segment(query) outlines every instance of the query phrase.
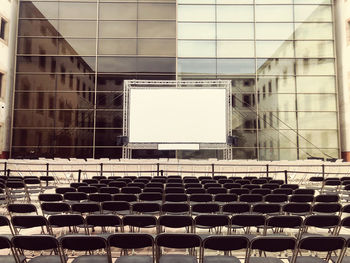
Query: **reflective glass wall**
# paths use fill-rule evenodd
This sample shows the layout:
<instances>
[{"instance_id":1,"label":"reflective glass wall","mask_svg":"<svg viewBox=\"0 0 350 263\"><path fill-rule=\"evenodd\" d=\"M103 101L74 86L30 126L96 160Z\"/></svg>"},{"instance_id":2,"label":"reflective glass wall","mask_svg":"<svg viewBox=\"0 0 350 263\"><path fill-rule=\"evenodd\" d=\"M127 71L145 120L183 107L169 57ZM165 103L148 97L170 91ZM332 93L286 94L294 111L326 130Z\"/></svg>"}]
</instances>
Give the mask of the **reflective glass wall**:
<instances>
[{"instance_id":1,"label":"reflective glass wall","mask_svg":"<svg viewBox=\"0 0 350 263\"><path fill-rule=\"evenodd\" d=\"M312 156L338 157L338 133L332 0L176 0L136 0L32 1L20 0L19 14L15 98L12 137L12 157L32 157L121 158L121 148L116 147L116 137L122 133L123 85L124 79L230 79L232 83L233 134L238 137L238 147L234 148L233 157L239 159L257 158L263 160L303 159ZM222 151L169 151L139 150L133 152L133 158L222 158Z\"/></svg>"}]
</instances>

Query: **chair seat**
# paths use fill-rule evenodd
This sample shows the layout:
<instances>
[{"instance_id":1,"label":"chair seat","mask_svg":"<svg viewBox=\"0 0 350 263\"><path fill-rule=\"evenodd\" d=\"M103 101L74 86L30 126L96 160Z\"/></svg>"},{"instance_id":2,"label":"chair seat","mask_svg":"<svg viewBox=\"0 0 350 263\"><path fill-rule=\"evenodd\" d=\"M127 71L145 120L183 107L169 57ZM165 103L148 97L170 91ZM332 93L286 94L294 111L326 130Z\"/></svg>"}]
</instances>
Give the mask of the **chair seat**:
<instances>
[{"instance_id":1,"label":"chair seat","mask_svg":"<svg viewBox=\"0 0 350 263\"><path fill-rule=\"evenodd\" d=\"M237 258L233 256L205 256L203 260L204 260L203 263L240 263L240 260Z\"/></svg>"},{"instance_id":2,"label":"chair seat","mask_svg":"<svg viewBox=\"0 0 350 263\"><path fill-rule=\"evenodd\" d=\"M326 262L326 261L320 258L311 256L298 256L295 262L296 263L322 263Z\"/></svg>"},{"instance_id":3,"label":"chair seat","mask_svg":"<svg viewBox=\"0 0 350 263\"><path fill-rule=\"evenodd\" d=\"M278 258L268 257L251 257L249 260L250 263L282 263L285 261L282 261L282 260Z\"/></svg>"},{"instance_id":4,"label":"chair seat","mask_svg":"<svg viewBox=\"0 0 350 263\"><path fill-rule=\"evenodd\" d=\"M76 258L71 262L74 263L109 263L108 257L107 256L99 255L84 255Z\"/></svg>"},{"instance_id":5,"label":"chair seat","mask_svg":"<svg viewBox=\"0 0 350 263\"><path fill-rule=\"evenodd\" d=\"M55 256L39 256L32 259L27 262L29 263L61 263L61 258L59 256L53 255Z\"/></svg>"},{"instance_id":6,"label":"chair seat","mask_svg":"<svg viewBox=\"0 0 350 263\"><path fill-rule=\"evenodd\" d=\"M145 256L136 255L132 256L122 256L118 258L115 262L116 263L153 263L153 261L152 257L148 256Z\"/></svg>"},{"instance_id":7,"label":"chair seat","mask_svg":"<svg viewBox=\"0 0 350 263\"><path fill-rule=\"evenodd\" d=\"M15 258L11 255L1 255L0 258L0 262L3 263L16 263L16 262ZM20 256L21 258L20 257L20 262L22 262L26 259L25 258L24 256Z\"/></svg>"},{"instance_id":8,"label":"chair seat","mask_svg":"<svg viewBox=\"0 0 350 263\"><path fill-rule=\"evenodd\" d=\"M343 257L343 258L341 262L344 263L350 263L350 256L347 256ZM331 259L332 262L336 263L338 259L338 257L336 256L332 256Z\"/></svg>"},{"instance_id":9,"label":"chair seat","mask_svg":"<svg viewBox=\"0 0 350 263\"><path fill-rule=\"evenodd\" d=\"M164 255L160 257L159 263L197 263L197 261L196 257L188 255L182 255L174 254L172 255Z\"/></svg>"}]
</instances>

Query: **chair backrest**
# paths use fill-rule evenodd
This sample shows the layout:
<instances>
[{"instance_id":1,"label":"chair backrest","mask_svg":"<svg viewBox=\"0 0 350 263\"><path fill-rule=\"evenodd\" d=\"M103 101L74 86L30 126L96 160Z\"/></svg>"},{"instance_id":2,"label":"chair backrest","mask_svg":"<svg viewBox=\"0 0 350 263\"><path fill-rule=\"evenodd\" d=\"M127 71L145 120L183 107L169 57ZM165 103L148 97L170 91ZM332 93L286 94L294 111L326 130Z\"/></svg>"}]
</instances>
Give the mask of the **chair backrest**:
<instances>
[{"instance_id":1,"label":"chair backrest","mask_svg":"<svg viewBox=\"0 0 350 263\"><path fill-rule=\"evenodd\" d=\"M116 201L121 201L132 202L136 202L137 200L137 195L135 194L126 194L120 193L122 194L117 194L113 195L113 200Z\"/></svg>"},{"instance_id":2,"label":"chair backrest","mask_svg":"<svg viewBox=\"0 0 350 263\"><path fill-rule=\"evenodd\" d=\"M7 208L9 213L11 214L14 213L18 213L22 214L27 213L33 213L37 214L37 210L35 205L31 204L21 204L17 203L15 204L8 204Z\"/></svg>"},{"instance_id":3,"label":"chair backrest","mask_svg":"<svg viewBox=\"0 0 350 263\"><path fill-rule=\"evenodd\" d=\"M106 202L102 202L101 206L102 208L102 212L106 211L107 212L113 212L117 213L121 211L130 211L130 205L128 202L124 201L104 201Z\"/></svg>"},{"instance_id":4,"label":"chair backrest","mask_svg":"<svg viewBox=\"0 0 350 263\"><path fill-rule=\"evenodd\" d=\"M244 249L248 249L249 247L249 240L248 238L244 236L234 235L229 235L225 236L210 236L204 239L203 242L202 246L204 249L208 249L220 251L228 251Z\"/></svg>"},{"instance_id":5,"label":"chair backrest","mask_svg":"<svg viewBox=\"0 0 350 263\"><path fill-rule=\"evenodd\" d=\"M275 203L259 203L252 206L252 212L264 214L280 213L281 209L280 205Z\"/></svg>"},{"instance_id":6,"label":"chair backrest","mask_svg":"<svg viewBox=\"0 0 350 263\"><path fill-rule=\"evenodd\" d=\"M170 194L166 194L165 197L165 202L187 202L188 198L186 194L180 193L174 193Z\"/></svg>"},{"instance_id":7,"label":"chair backrest","mask_svg":"<svg viewBox=\"0 0 350 263\"><path fill-rule=\"evenodd\" d=\"M313 213L328 213L326 214L332 213L336 213L341 211L342 207L342 205L338 203L318 203L313 205L312 210Z\"/></svg>"},{"instance_id":8,"label":"chair backrest","mask_svg":"<svg viewBox=\"0 0 350 263\"><path fill-rule=\"evenodd\" d=\"M292 237L282 236L281 237L275 236L260 236L262 237L257 237L252 240L250 246L251 249L257 249L261 251L272 252L279 252L287 250L294 250L296 247L297 241L296 243L296 238Z\"/></svg>"},{"instance_id":9,"label":"chair backrest","mask_svg":"<svg viewBox=\"0 0 350 263\"><path fill-rule=\"evenodd\" d=\"M286 213L293 214L309 214L311 211L311 204L307 203L287 203L289 204L285 204L282 208L282 211Z\"/></svg>"},{"instance_id":10,"label":"chair backrest","mask_svg":"<svg viewBox=\"0 0 350 263\"><path fill-rule=\"evenodd\" d=\"M70 212L70 205L66 203L62 202L43 202L41 205L42 212L45 214L46 213L66 213Z\"/></svg>"},{"instance_id":11,"label":"chair backrest","mask_svg":"<svg viewBox=\"0 0 350 263\"><path fill-rule=\"evenodd\" d=\"M119 188L110 186L106 187L101 187L99 190L100 193L103 194L101 193L112 194L118 194L120 192Z\"/></svg>"},{"instance_id":12,"label":"chair backrest","mask_svg":"<svg viewBox=\"0 0 350 263\"><path fill-rule=\"evenodd\" d=\"M48 250L58 250L59 246L58 242L56 238L50 235L17 235L12 238L13 247L25 250L35 251Z\"/></svg>"},{"instance_id":13,"label":"chair backrest","mask_svg":"<svg viewBox=\"0 0 350 263\"><path fill-rule=\"evenodd\" d=\"M164 247L177 249L192 248L199 247L201 244L201 239L198 235L192 234L173 234L163 233L156 236L155 243L158 247Z\"/></svg>"},{"instance_id":14,"label":"chair backrest","mask_svg":"<svg viewBox=\"0 0 350 263\"><path fill-rule=\"evenodd\" d=\"M163 198L161 193L151 192L147 192L149 193L141 193L139 196L139 200L142 201L162 201Z\"/></svg>"},{"instance_id":15,"label":"chair backrest","mask_svg":"<svg viewBox=\"0 0 350 263\"><path fill-rule=\"evenodd\" d=\"M211 202L212 200L212 195L210 194L191 194L189 200L192 202Z\"/></svg>"},{"instance_id":16,"label":"chair backrest","mask_svg":"<svg viewBox=\"0 0 350 263\"><path fill-rule=\"evenodd\" d=\"M309 194L294 194L290 196L290 200L288 201L293 202L303 202L301 203L309 202L313 202L314 200L314 196Z\"/></svg>"},{"instance_id":17,"label":"chair backrest","mask_svg":"<svg viewBox=\"0 0 350 263\"><path fill-rule=\"evenodd\" d=\"M107 247L107 242L105 238L97 236L79 235L67 235L60 238L60 244L63 249L73 250L78 251L91 251L104 249L107 250L108 246Z\"/></svg>"},{"instance_id":18,"label":"chair backrest","mask_svg":"<svg viewBox=\"0 0 350 263\"><path fill-rule=\"evenodd\" d=\"M77 212L82 214L87 213L101 212L100 211L100 206L98 203L94 203L85 202L81 203L75 203L71 205L72 212Z\"/></svg>"},{"instance_id":19,"label":"chair backrest","mask_svg":"<svg viewBox=\"0 0 350 263\"><path fill-rule=\"evenodd\" d=\"M315 197L315 202L338 202L339 200L339 195L333 194L322 194Z\"/></svg>"},{"instance_id":20,"label":"chair backrest","mask_svg":"<svg viewBox=\"0 0 350 263\"><path fill-rule=\"evenodd\" d=\"M93 194L89 194L89 201L98 202L100 203L106 201L111 201L112 199L112 195L109 193L91 193Z\"/></svg>"},{"instance_id":21,"label":"chair backrest","mask_svg":"<svg viewBox=\"0 0 350 263\"><path fill-rule=\"evenodd\" d=\"M216 213L220 211L220 205L216 203L198 203L193 205L192 206L192 213Z\"/></svg>"},{"instance_id":22,"label":"chair backrest","mask_svg":"<svg viewBox=\"0 0 350 263\"><path fill-rule=\"evenodd\" d=\"M79 226L84 225L84 218L80 215L74 215L70 214L68 215L51 215L48 219L48 221L51 227L60 227Z\"/></svg>"},{"instance_id":23,"label":"chair backrest","mask_svg":"<svg viewBox=\"0 0 350 263\"><path fill-rule=\"evenodd\" d=\"M114 247L124 249L138 249L148 247L153 247L154 245L154 240L152 236L148 234L134 233L119 233L117 234L113 234L108 237L108 244L110 247Z\"/></svg>"},{"instance_id":24,"label":"chair backrest","mask_svg":"<svg viewBox=\"0 0 350 263\"><path fill-rule=\"evenodd\" d=\"M251 207L250 204L244 203L231 203L223 205L222 210L222 212L226 213L235 214L247 213L250 212Z\"/></svg>"},{"instance_id":25,"label":"chair backrest","mask_svg":"<svg viewBox=\"0 0 350 263\"><path fill-rule=\"evenodd\" d=\"M122 221L121 220L118 216L114 215L90 215L86 217L86 224L89 226L106 227L108 226L113 227L117 227L122 225Z\"/></svg>"},{"instance_id":26,"label":"chair backrest","mask_svg":"<svg viewBox=\"0 0 350 263\"><path fill-rule=\"evenodd\" d=\"M63 198L61 194L39 194L38 199L40 200L38 201L45 202L58 202L63 200Z\"/></svg>"},{"instance_id":27,"label":"chair backrest","mask_svg":"<svg viewBox=\"0 0 350 263\"><path fill-rule=\"evenodd\" d=\"M237 195L229 193L230 194L224 193L226 194L216 194L214 197L214 201L217 202L226 202L224 203L234 202L238 200L238 199Z\"/></svg>"},{"instance_id":28,"label":"chair backrest","mask_svg":"<svg viewBox=\"0 0 350 263\"><path fill-rule=\"evenodd\" d=\"M190 206L186 203L164 203L163 205L162 203L161 209L163 213L189 213L190 211Z\"/></svg>"},{"instance_id":29,"label":"chair backrest","mask_svg":"<svg viewBox=\"0 0 350 263\"><path fill-rule=\"evenodd\" d=\"M16 233L19 234L19 228L26 228L26 229L30 228L41 227L42 230L47 231L47 233L50 233L48 226L48 222L46 218L44 216L34 215L32 216L13 216L11 219L11 221Z\"/></svg>"},{"instance_id":30,"label":"chair backrest","mask_svg":"<svg viewBox=\"0 0 350 263\"><path fill-rule=\"evenodd\" d=\"M219 215L215 214L217 215L202 215L196 216L194 221L195 225L196 226L215 227L220 227L227 226L227 228L230 224L230 219L228 216L224 215Z\"/></svg>"},{"instance_id":31,"label":"chair backrest","mask_svg":"<svg viewBox=\"0 0 350 263\"><path fill-rule=\"evenodd\" d=\"M158 218L158 225L161 226L172 228L179 228L188 227L192 228L193 226L193 219L191 216L183 215L163 215Z\"/></svg>"},{"instance_id":32,"label":"chair backrest","mask_svg":"<svg viewBox=\"0 0 350 263\"><path fill-rule=\"evenodd\" d=\"M160 204L156 202L142 202L138 203L134 203L132 206L132 212L135 213L151 213L160 212L161 208Z\"/></svg>"},{"instance_id":33,"label":"chair backrest","mask_svg":"<svg viewBox=\"0 0 350 263\"><path fill-rule=\"evenodd\" d=\"M98 192L98 188L93 186L80 186L77 188L78 192L80 192L89 194L92 193L96 193Z\"/></svg>"},{"instance_id":34,"label":"chair backrest","mask_svg":"<svg viewBox=\"0 0 350 263\"><path fill-rule=\"evenodd\" d=\"M304 221L304 226L310 226L320 228L333 228L337 227L340 223L340 217L335 215L311 215L307 217L306 217Z\"/></svg>"},{"instance_id":35,"label":"chair backrest","mask_svg":"<svg viewBox=\"0 0 350 263\"><path fill-rule=\"evenodd\" d=\"M259 226L264 226L265 224L265 216L263 215L244 214L243 214L237 214L239 215L234 215L231 219L231 225L242 226L240 227Z\"/></svg>"},{"instance_id":36,"label":"chair backrest","mask_svg":"<svg viewBox=\"0 0 350 263\"><path fill-rule=\"evenodd\" d=\"M156 227L157 223L157 221L156 217L148 215L126 215L128 216L124 216L122 220L124 226L138 227L142 228L149 227Z\"/></svg>"},{"instance_id":37,"label":"chair backrest","mask_svg":"<svg viewBox=\"0 0 350 263\"><path fill-rule=\"evenodd\" d=\"M339 249L343 249L343 246L344 248L346 242L344 238L340 237L330 236L318 236L316 237L307 237L303 238L299 241L298 248L312 251L325 252L330 251L334 251Z\"/></svg>"},{"instance_id":38,"label":"chair backrest","mask_svg":"<svg viewBox=\"0 0 350 263\"><path fill-rule=\"evenodd\" d=\"M301 227L303 222L303 218L299 216L287 215L280 215L276 216L272 216L266 219L266 225L267 227L286 228L299 228Z\"/></svg>"},{"instance_id":39,"label":"chair backrest","mask_svg":"<svg viewBox=\"0 0 350 263\"><path fill-rule=\"evenodd\" d=\"M263 196L260 194L241 194L239 198L240 202L245 202L250 203L261 202L263 200Z\"/></svg>"},{"instance_id":40,"label":"chair backrest","mask_svg":"<svg viewBox=\"0 0 350 263\"><path fill-rule=\"evenodd\" d=\"M77 202L85 200L89 199L88 198L87 194L82 192L67 192L65 193L64 194L64 200L73 201L77 201Z\"/></svg>"},{"instance_id":41,"label":"chair backrest","mask_svg":"<svg viewBox=\"0 0 350 263\"><path fill-rule=\"evenodd\" d=\"M267 194L264 199L266 201L264 202L276 203L280 203L287 202L288 200L288 195L284 194Z\"/></svg>"},{"instance_id":42,"label":"chair backrest","mask_svg":"<svg viewBox=\"0 0 350 263\"><path fill-rule=\"evenodd\" d=\"M55 192L58 194L64 194L68 192L76 192L76 188L72 187L59 187L55 189Z\"/></svg>"}]
</instances>

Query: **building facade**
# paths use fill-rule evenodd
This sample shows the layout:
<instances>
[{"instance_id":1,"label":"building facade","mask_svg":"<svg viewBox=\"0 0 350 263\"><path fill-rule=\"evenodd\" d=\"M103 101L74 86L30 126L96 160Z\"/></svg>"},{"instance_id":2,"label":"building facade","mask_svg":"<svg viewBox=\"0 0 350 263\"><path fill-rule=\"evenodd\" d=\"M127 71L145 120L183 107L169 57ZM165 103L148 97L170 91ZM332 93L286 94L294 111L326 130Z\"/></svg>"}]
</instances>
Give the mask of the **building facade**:
<instances>
[{"instance_id":1,"label":"building facade","mask_svg":"<svg viewBox=\"0 0 350 263\"><path fill-rule=\"evenodd\" d=\"M331 0L140 0L31 1L20 0L19 7L14 95L11 136L11 158L36 157L121 158L121 148L116 146L116 137L122 133L123 81L129 79L163 80L226 79L232 80L232 132L238 139L238 145L233 152L234 159L286 160L305 159L309 157L339 158L341 150L339 111L338 73L335 35L336 31L336 7ZM222 152L213 150L191 151L172 151L134 150L132 158L222 158Z\"/></svg>"}]
</instances>

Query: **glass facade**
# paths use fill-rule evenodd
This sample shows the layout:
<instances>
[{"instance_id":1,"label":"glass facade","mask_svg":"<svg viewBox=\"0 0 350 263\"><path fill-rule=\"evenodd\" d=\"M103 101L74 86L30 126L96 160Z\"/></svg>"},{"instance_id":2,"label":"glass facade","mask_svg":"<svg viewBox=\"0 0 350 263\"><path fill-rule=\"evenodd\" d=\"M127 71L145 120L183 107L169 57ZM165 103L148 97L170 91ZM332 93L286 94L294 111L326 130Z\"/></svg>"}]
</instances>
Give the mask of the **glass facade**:
<instances>
[{"instance_id":1,"label":"glass facade","mask_svg":"<svg viewBox=\"0 0 350 263\"><path fill-rule=\"evenodd\" d=\"M15 99L12 135L12 157L32 157L121 158L121 148L116 147L116 137L122 134L123 80L130 79L171 80L178 78L185 80L202 79L228 79L232 81L232 133L238 137L238 146L233 149L233 159L283 160L303 159L311 156L338 157L339 148L337 98L333 22L333 8L331 0L141 0L30 1L20 0L17 51ZM221 151L176 151L133 150L133 158L223 158Z\"/></svg>"}]
</instances>

